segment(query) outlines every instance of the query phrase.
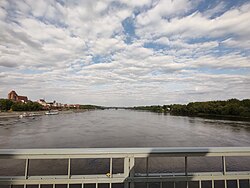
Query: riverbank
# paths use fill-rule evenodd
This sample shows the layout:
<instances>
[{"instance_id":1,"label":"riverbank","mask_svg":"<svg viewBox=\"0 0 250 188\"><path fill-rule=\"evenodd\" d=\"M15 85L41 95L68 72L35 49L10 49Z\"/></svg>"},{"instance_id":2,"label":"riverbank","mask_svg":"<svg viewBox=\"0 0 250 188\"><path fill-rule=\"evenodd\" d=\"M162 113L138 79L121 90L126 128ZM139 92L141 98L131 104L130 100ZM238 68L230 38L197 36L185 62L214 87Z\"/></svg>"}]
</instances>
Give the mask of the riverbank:
<instances>
[{"instance_id":1,"label":"riverbank","mask_svg":"<svg viewBox=\"0 0 250 188\"><path fill-rule=\"evenodd\" d=\"M23 113L29 114L44 115L45 112L43 111L26 111L24 112L0 112L0 118L18 118L19 116L25 114Z\"/></svg>"},{"instance_id":2,"label":"riverbank","mask_svg":"<svg viewBox=\"0 0 250 188\"><path fill-rule=\"evenodd\" d=\"M32 114L34 116L40 116L45 115L45 112L47 111L21 111L19 112L13 111L11 112L0 112L0 118L18 118L21 116L19 115L28 114ZM84 112L89 110L85 109L80 109L78 110L67 110L59 111L60 114L75 113L79 113Z\"/></svg>"},{"instance_id":3,"label":"riverbank","mask_svg":"<svg viewBox=\"0 0 250 188\"><path fill-rule=\"evenodd\" d=\"M239 116L227 115L222 115L206 114L201 113L196 116L193 117L199 117L211 119L216 119L220 120L220 119L224 120L239 121L246 121L250 122L250 117Z\"/></svg>"},{"instance_id":4,"label":"riverbank","mask_svg":"<svg viewBox=\"0 0 250 188\"><path fill-rule=\"evenodd\" d=\"M169 112L161 112L149 110L141 109L140 110L136 109L137 110L133 109L129 109L132 110L144 112L150 112L160 114L169 114L173 116L177 116L194 117L198 117L208 119L222 120L239 121L243 121L250 122L250 117L239 116L227 115L223 115L207 114L201 113L194 115L186 115L174 114L168 111Z\"/></svg>"}]
</instances>

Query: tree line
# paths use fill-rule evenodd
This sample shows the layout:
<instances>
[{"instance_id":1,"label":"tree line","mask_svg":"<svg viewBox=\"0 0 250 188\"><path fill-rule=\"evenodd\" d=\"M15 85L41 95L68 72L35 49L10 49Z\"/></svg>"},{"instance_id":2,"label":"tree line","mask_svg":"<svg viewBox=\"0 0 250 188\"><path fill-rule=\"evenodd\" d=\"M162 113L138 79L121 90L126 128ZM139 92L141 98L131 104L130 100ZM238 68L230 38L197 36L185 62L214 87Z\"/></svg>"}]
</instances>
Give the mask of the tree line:
<instances>
[{"instance_id":1,"label":"tree line","mask_svg":"<svg viewBox=\"0 0 250 188\"><path fill-rule=\"evenodd\" d=\"M193 102L186 104L175 104L167 105L159 106L161 105L153 106L141 106L135 107L132 109L137 110L145 110L155 112L170 112L170 114L174 115L195 116L208 115L227 116L248 117L250 117L250 99L239 100L237 99L228 99L230 100L222 101L215 101L197 102Z\"/></svg>"},{"instance_id":2,"label":"tree line","mask_svg":"<svg viewBox=\"0 0 250 188\"><path fill-rule=\"evenodd\" d=\"M26 103L18 102L13 102L12 100L6 99L0 99L0 111L10 111L8 110L17 111L38 111L43 109L43 106L40 104L39 103L30 101Z\"/></svg>"},{"instance_id":3,"label":"tree line","mask_svg":"<svg viewBox=\"0 0 250 188\"><path fill-rule=\"evenodd\" d=\"M173 115L195 116L208 115L227 116L246 117L250 117L250 99L239 100L237 99L231 99L224 101L215 101L197 102L193 102L186 104L176 104L166 105L138 106L129 109L140 110L144 110L159 113L169 113ZM36 111L43 110L43 106L36 102L32 102L30 101L26 103L16 102L11 101L13 100L4 99L0 99L0 111L10 111L8 110L17 111ZM104 109L103 107L92 105L80 105L79 109Z\"/></svg>"},{"instance_id":4,"label":"tree line","mask_svg":"<svg viewBox=\"0 0 250 188\"><path fill-rule=\"evenodd\" d=\"M159 113L167 112L167 106L165 105L162 106L158 105L152 105L150 106L137 106L132 108L132 109L137 110L142 110L154 112Z\"/></svg>"},{"instance_id":5,"label":"tree line","mask_svg":"<svg viewBox=\"0 0 250 188\"><path fill-rule=\"evenodd\" d=\"M30 101L26 103L18 102L13 102L12 100L6 99L0 99L0 111L10 111L8 110L17 111L35 111L44 110L42 105L36 102L34 102ZM79 109L103 109L103 107L92 105L81 105L80 104ZM76 108L71 108L74 109Z\"/></svg>"},{"instance_id":6,"label":"tree line","mask_svg":"<svg viewBox=\"0 0 250 188\"><path fill-rule=\"evenodd\" d=\"M105 109L103 107L94 105L81 105L80 104L79 109L86 109L91 110L94 109L92 110L97 109Z\"/></svg>"}]
</instances>

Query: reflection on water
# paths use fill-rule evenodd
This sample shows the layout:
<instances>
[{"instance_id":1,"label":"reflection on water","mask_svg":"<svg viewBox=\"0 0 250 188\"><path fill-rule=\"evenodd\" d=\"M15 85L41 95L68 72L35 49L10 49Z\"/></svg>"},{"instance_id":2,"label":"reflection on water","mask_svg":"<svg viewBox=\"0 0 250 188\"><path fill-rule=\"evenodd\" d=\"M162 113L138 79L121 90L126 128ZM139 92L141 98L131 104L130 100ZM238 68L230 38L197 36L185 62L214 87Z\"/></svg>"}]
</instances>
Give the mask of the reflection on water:
<instances>
[{"instance_id":1,"label":"reflection on water","mask_svg":"<svg viewBox=\"0 0 250 188\"><path fill-rule=\"evenodd\" d=\"M33 119L26 118L20 119L13 118L0 120L0 148L52 148L75 147L149 147L162 146L166 147L183 146L250 146L250 122L206 119L191 117L174 116L158 114L147 112L143 112L124 110L105 110L103 111L90 111L82 113L62 114L55 116L40 116Z\"/></svg>"},{"instance_id":2,"label":"reflection on water","mask_svg":"<svg viewBox=\"0 0 250 188\"><path fill-rule=\"evenodd\" d=\"M62 114L55 116L40 116L33 119L26 118L20 119L13 118L9 119L0 119L0 148L63 148L72 147L76 148L99 147L164 147L199 146L209 147L226 146L250 146L250 122L208 119L192 117L188 117L174 116L144 112L125 110L101 110L99 111L90 111L82 113ZM183 159L173 158L171 159L155 159L150 162L152 172L171 172L183 170ZM221 169L220 160L222 159L205 157L207 159L190 158L190 163L189 170L194 171L201 171L206 167L210 171L217 171ZM250 170L249 158L230 158L227 162L228 170L236 170L239 168L245 170ZM84 163L84 169L88 169L88 173L92 169L93 163L100 167L102 163L92 160L88 162L76 162L77 167ZM137 161L136 168L142 171L145 166L145 161Z\"/></svg>"}]
</instances>

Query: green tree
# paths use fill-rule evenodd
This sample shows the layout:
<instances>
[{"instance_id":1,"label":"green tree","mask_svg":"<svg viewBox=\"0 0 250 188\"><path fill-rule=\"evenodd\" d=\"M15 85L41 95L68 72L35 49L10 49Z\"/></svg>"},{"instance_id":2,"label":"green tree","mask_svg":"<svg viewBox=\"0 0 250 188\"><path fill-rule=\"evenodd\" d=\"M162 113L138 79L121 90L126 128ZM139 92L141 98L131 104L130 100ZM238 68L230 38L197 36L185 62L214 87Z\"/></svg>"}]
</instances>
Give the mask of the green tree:
<instances>
[{"instance_id":1,"label":"green tree","mask_svg":"<svg viewBox=\"0 0 250 188\"><path fill-rule=\"evenodd\" d=\"M25 103L17 102L15 103L11 106L11 109L14 111L37 111L42 110L42 105L38 104L40 103L34 102L29 102Z\"/></svg>"},{"instance_id":2,"label":"green tree","mask_svg":"<svg viewBox=\"0 0 250 188\"><path fill-rule=\"evenodd\" d=\"M194 102L190 103L187 105L171 105L171 114L178 115L200 115L204 114L211 115L216 115L233 116L250 117L250 101L249 99L245 99L241 101L237 99L230 99L226 101L216 101L198 102Z\"/></svg>"},{"instance_id":3,"label":"green tree","mask_svg":"<svg viewBox=\"0 0 250 188\"><path fill-rule=\"evenodd\" d=\"M12 105L13 105L13 101L6 99L0 99L0 111L6 111L10 110Z\"/></svg>"}]
</instances>

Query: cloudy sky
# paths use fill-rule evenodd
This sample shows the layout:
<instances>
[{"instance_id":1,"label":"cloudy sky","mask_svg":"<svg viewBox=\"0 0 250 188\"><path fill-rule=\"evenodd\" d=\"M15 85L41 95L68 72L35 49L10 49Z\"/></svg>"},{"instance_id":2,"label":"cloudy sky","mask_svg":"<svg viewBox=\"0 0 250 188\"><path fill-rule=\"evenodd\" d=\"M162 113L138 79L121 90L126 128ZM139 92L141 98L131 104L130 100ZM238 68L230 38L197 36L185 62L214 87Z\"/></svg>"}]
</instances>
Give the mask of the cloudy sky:
<instances>
[{"instance_id":1,"label":"cloudy sky","mask_svg":"<svg viewBox=\"0 0 250 188\"><path fill-rule=\"evenodd\" d=\"M6 98L8 92L13 89L20 95L26 95L33 100L44 98L48 100L56 100L63 103L73 103L92 104L112 106L125 106L159 104L184 103L192 101L219 100L233 98L250 98L250 0L125 0L81 0L0 0L0 98Z\"/></svg>"}]
</instances>

